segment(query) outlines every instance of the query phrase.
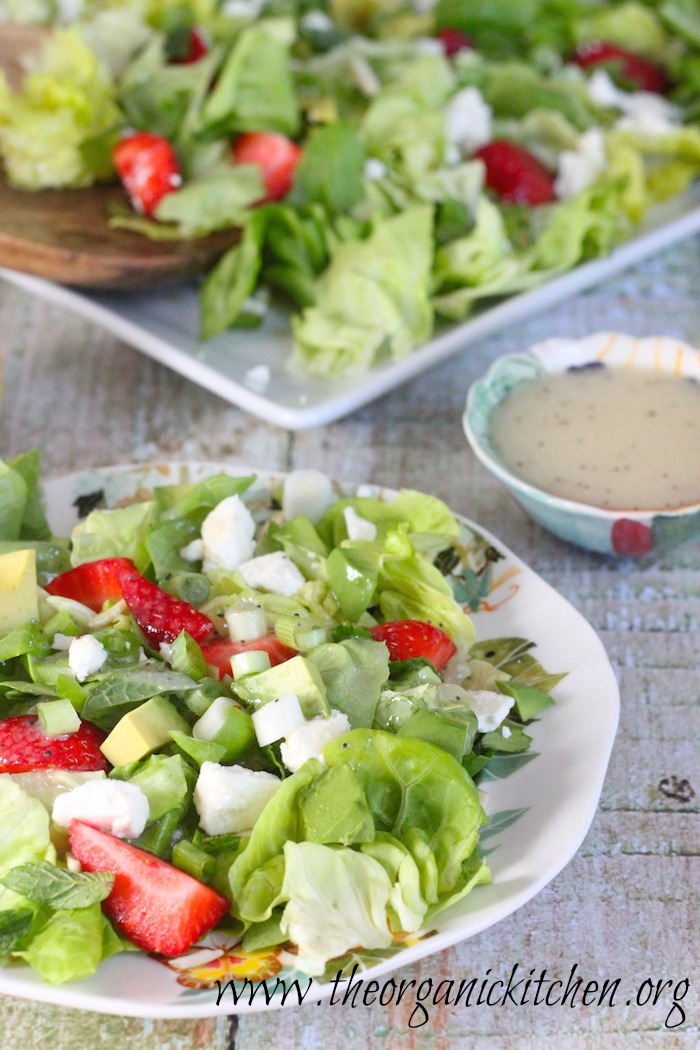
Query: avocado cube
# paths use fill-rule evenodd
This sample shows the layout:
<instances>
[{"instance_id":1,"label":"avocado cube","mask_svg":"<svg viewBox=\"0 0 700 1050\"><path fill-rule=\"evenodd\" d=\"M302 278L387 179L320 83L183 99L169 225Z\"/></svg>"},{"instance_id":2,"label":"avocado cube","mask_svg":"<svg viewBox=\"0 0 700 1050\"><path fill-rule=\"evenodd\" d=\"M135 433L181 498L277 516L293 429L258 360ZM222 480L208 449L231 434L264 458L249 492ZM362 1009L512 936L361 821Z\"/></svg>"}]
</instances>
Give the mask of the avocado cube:
<instances>
[{"instance_id":1,"label":"avocado cube","mask_svg":"<svg viewBox=\"0 0 700 1050\"><path fill-rule=\"evenodd\" d=\"M158 695L145 702L122 717L101 746L101 750L110 763L115 766L122 765L139 760L158 748L170 743L170 731L177 730L190 734L190 726L165 696Z\"/></svg>"},{"instance_id":2,"label":"avocado cube","mask_svg":"<svg viewBox=\"0 0 700 1050\"><path fill-rule=\"evenodd\" d=\"M36 553L34 549L14 551L0 555L0 636L5 635L28 620L38 619L38 600L36 566Z\"/></svg>"}]
</instances>

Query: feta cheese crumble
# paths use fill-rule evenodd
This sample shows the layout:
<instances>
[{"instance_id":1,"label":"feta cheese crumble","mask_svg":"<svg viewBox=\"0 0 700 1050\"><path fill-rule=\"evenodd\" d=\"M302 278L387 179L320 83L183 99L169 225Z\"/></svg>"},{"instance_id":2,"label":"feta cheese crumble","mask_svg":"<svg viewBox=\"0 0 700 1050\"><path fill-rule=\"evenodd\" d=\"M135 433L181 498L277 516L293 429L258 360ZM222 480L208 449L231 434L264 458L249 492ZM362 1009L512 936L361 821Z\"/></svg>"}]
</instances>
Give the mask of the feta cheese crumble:
<instances>
[{"instance_id":1,"label":"feta cheese crumble","mask_svg":"<svg viewBox=\"0 0 700 1050\"><path fill-rule=\"evenodd\" d=\"M119 838L135 838L143 832L149 817L149 805L147 797L138 785L118 780L104 779L88 781L58 795L53 804L52 815L54 822L63 827L69 827L71 820L77 819Z\"/></svg>"},{"instance_id":2,"label":"feta cheese crumble","mask_svg":"<svg viewBox=\"0 0 700 1050\"><path fill-rule=\"evenodd\" d=\"M476 690L468 693L466 699L477 718L479 732L485 733L496 730L514 705L514 699L502 693L489 690Z\"/></svg>"},{"instance_id":3,"label":"feta cheese crumble","mask_svg":"<svg viewBox=\"0 0 700 1050\"><path fill-rule=\"evenodd\" d=\"M596 70L587 83L588 94L597 105L618 109L623 115L616 127L656 135L675 132L681 119L681 112L678 107L656 93L643 91L631 92L619 89L605 70Z\"/></svg>"},{"instance_id":4,"label":"feta cheese crumble","mask_svg":"<svg viewBox=\"0 0 700 1050\"><path fill-rule=\"evenodd\" d=\"M557 195L562 200L570 199L589 186L604 169L606 164L605 140L603 131L598 128L591 128L580 136L575 150L563 150L558 159L558 173L553 186Z\"/></svg>"},{"instance_id":5,"label":"feta cheese crumble","mask_svg":"<svg viewBox=\"0 0 700 1050\"><path fill-rule=\"evenodd\" d=\"M239 565L238 570L248 586L257 590L262 590L289 597L293 596L305 582L305 578L294 563L284 551L276 551L275 552L254 558Z\"/></svg>"},{"instance_id":6,"label":"feta cheese crumble","mask_svg":"<svg viewBox=\"0 0 700 1050\"><path fill-rule=\"evenodd\" d=\"M239 765L227 766L205 760L202 764L194 790L194 804L200 819L200 825L207 834L215 835L250 831L265 807L281 785L281 780L272 774L262 771L253 771Z\"/></svg>"},{"instance_id":7,"label":"feta cheese crumble","mask_svg":"<svg viewBox=\"0 0 700 1050\"><path fill-rule=\"evenodd\" d=\"M203 562L203 572L208 572L219 569L232 571L238 568L240 564L251 558L255 549L255 523L250 512L238 494L225 498L207 515L202 524L201 535Z\"/></svg>"},{"instance_id":8,"label":"feta cheese crumble","mask_svg":"<svg viewBox=\"0 0 700 1050\"><path fill-rule=\"evenodd\" d=\"M367 540L371 541L376 539L377 531L376 525L372 522L359 515L352 507L349 506L344 508L344 517L349 540Z\"/></svg>"},{"instance_id":9,"label":"feta cheese crumble","mask_svg":"<svg viewBox=\"0 0 700 1050\"><path fill-rule=\"evenodd\" d=\"M331 480L325 473L312 469L302 469L291 472L286 478L283 487L282 506L283 514L287 520L300 516L305 516L314 524L319 520L335 498Z\"/></svg>"},{"instance_id":10,"label":"feta cheese crumble","mask_svg":"<svg viewBox=\"0 0 700 1050\"><path fill-rule=\"evenodd\" d=\"M98 639L91 635L80 635L71 640L68 650L68 662L71 670L79 681L82 681L91 675L96 673L101 669L107 658L106 649Z\"/></svg>"},{"instance_id":11,"label":"feta cheese crumble","mask_svg":"<svg viewBox=\"0 0 700 1050\"><path fill-rule=\"evenodd\" d=\"M468 155L492 140L492 112L478 88L468 87L457 92L446 105L445 112L446 127L448 143L459 150L461 154Z\"/></svg>"},{"instance_id":12,"label":"feta cheese crumble","mask_svg":"<svg viewBox=\"0 0 700 1050\"><path fill-rule=\"evenodd\" d=\"M267 389L271 378L271 371L269 365L259 365L249 368L246 372L244 378L246 385L255 392L262 393Z\"/></svg>"},{"instance_id":13,"label":"feta cheese crumble","mask_svg":"<svg viewBox=\"0 0 700 1050\"><path fill-rule=\"evenodd\" d=\"M346 714L334 710L328 718L319 716L308 721L292 730L281 745L280 750L283 763L291 772L296 772L310 758L321 759L323 749L327 743L350 730L351 726Z\"/></svg>"}]
</instances>

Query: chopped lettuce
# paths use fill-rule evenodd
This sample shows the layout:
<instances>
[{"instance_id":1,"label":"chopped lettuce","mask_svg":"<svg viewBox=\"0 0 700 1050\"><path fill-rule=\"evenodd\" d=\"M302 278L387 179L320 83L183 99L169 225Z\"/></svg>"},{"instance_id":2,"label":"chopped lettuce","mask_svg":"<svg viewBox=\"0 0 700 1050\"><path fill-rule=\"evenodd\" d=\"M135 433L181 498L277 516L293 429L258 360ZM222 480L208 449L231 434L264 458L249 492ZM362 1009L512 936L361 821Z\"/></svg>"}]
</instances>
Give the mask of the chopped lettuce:
<instances>
[{"instance_id":1,"label":"chopped lettuce","mask_svg":"<svg viewBox=\"0 0 700 1050\"><path fill-rule=\"evenodd\" d=\"M403 356L431 333L433 316L429 296L429 286L432 261L432 208L417 206L400 215L379 221L366 240L345 242L339 246L328 268L320 278L316 305L305 310L294 322L295 351L292 365L318 375L365 369L383 357L396 358Z\"/></svg>"},{"instance_id":2,"label":"chopped lettuce","mask_svg":"<svg viewBox=\"0 0 700 1050\"><path fill-rule=\"evenodd\" d=\"M0 113L0 145L7 177L12 185L31 190L47 187L87 185L106 173L103 165L90 166L86 146L98 140L116 136L121 118L109 72L84 41L76 28L58 30L50 37L37 68L26 77L20 89Z\"/></svg>"}]
</instances>

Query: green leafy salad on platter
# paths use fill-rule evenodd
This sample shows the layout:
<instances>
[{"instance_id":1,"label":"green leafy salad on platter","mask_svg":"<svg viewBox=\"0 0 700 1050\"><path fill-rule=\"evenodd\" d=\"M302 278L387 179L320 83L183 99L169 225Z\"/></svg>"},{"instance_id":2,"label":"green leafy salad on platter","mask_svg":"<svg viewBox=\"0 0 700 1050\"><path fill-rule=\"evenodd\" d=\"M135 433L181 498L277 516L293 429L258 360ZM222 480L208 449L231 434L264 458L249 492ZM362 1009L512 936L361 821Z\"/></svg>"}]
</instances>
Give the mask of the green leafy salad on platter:
<instances>
[{"instance_id":1,"label":"green leafy salad on platter","mask_svg":"<svg viewBox=\"0 0 700 1050\"><path fill-rule=\"evenodd\" d=\"M205 340L231 327L261 325L271 304L281 300L292 306L292 369L325 378L365 370L380 362L399 358L428 340L440 324L461 322L481 305L529 289L583 262L608 255L656 204L684 193L700 169L700 0L616 0L607 4L580 0L217 0L85 0L77 3L4 1L4 18L50 22L57 27L18 91L0 80L0 155L9 184L29 190L121 179L134 205L110 216L111 223L150 238L200 237L223 228L239 228L241 237L208 274L201 287L201 333Z\"/></svg>"},{"instance_id":2,"label":"green leafy salad on platter","mask_svg":"<svg viewBox=\"0 0 700 1050\"><path fill-rule=\"evenodd\" d=\"M477 639L469 612L486 600L499 551L434 497L406 489L386 495L371 487L346 496L319 471L297 470L278 482L221 473L140 490L107 508L102 490L80 497L80 519L68 539L52 536L41 503L37 452L0 464L0 959L8 966L28 964L54 985L88 976L114 952L140 949L161 959L179 958L214 930L249 952L267 949L302 973L320 977L353 950L383 950L429 933L439 914L491 877L478 839L487 819L474 779L529 749L528 724L552 703L549 692L562 676L543 670L523 638Z\"/></svg>"}]
</instances>

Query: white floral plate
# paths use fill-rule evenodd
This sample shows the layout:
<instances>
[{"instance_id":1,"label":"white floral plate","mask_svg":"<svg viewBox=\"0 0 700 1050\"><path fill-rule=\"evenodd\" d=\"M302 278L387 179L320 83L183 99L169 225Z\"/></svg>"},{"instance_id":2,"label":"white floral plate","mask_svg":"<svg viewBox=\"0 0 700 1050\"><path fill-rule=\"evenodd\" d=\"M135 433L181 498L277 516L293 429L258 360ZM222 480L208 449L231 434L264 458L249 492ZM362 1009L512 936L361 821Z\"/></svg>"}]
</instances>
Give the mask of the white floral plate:
<instances>
[{"instance_id":1,"label":"white floral plate","mask_svg":"<svg viewBox=\"0 0 700 1050\"><path fill-rule=\"evenodd\" d=\"M382 951L357 953L348 960L347 975L356 960L364 968L362 979L377 978L466 939L506 918L548 884L578 851L595 814L618 723L619 695L616 680L600 640L581 614L488 532L464 519L464 536L474 547L474 572L461 577L463 594L472 610L479 640L506 637L534 641L532 653L549 673L568 672L552 692L557 701L528 730L534 739L530 752L495 762L495 776L480 785L488 790L487 810L491 822L481 837L493 878L491 885L477 887L461 902L439 917L434 929ZM179 969L143 954L129 953L110 958L91 978L57 987L45 983L27 966L0 968L0 993L112 1014L159 1018L192 1018L269 1008L262 996L236 1004L228 991L217 1006L218 981L264 980L270 993L278 979L309 981L282 963L277 950L244 954L228 944L217 944L215 936L209 938L220 955L209 964ZM203 463L107 468L56 479L44 485L50 523L57 535L67 534L77 520L76 500L102 489L109 506L138 492L140 499L155 485L200 479L215 472L258 475L257 491L263 497L277 479L266 473ZM333 986L316 980L305 1002L315 1002L329 995ZM390 496L390 491L377 489L375 494ZM269 1005L282 1006L278 996Z\"/></svg>"}]
</instances>

